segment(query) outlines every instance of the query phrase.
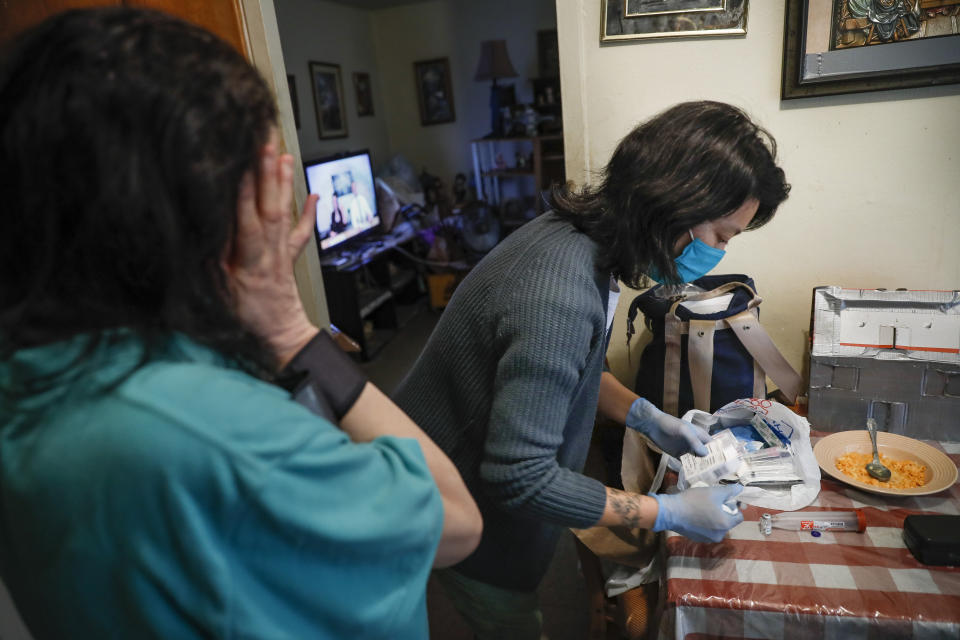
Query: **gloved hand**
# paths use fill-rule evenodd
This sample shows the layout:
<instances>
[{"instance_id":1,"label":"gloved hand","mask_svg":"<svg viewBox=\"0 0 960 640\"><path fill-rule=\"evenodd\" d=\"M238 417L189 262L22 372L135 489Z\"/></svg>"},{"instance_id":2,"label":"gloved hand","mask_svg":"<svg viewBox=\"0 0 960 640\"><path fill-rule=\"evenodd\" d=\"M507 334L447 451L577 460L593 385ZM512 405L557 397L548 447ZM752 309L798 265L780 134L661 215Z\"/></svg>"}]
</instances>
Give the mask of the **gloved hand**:
<instances>
[{"instance_id":1,"label":"gloved hand","mask_svg":"<svg viewBox=\"0 0 960 640\"><path fill-rule=\"evenodd\" d=\"M703 443L710 442L710 436L703 430L696 427L691 423L681 420L662 411L644 398L638 398L632 404L625 421L625 425L645 435L658 447L666 453L676 458L688 452L698 456L707 456L707 450Z\"/></svg>"},{"instance_id":2,"label":"gloved hand","mask_svg":"<svg viewBox=\"0 0 960 640\"><path fill-rule=\"evenodd\" d=\"M713 487L692 488L677 494L649 494L658 501L658 513L652 531L672 530L696 542L720 542L728 530L743 521L743 516L737 507L734 498L742 492L744 487L738 484ZM728 509L736 509L735 516L722 508L726 502Z\"/></svg>"}]
</instances>

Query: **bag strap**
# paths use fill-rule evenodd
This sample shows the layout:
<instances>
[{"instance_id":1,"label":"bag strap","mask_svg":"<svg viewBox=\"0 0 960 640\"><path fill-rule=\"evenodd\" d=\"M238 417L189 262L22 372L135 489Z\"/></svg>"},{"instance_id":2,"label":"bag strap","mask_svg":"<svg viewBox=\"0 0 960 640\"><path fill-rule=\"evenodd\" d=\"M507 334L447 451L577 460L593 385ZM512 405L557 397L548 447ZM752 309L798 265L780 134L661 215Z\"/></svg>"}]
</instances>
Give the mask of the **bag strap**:
<instances>
[{"instance_id":1,"label":"bag strap","mask_svg":"<svg viewBox=\"0 0 960 640\"><path fill-rule=\"evenodd\" d=\"M748 310L724 320L754 359L756 365L760 367L782 391L790 402L794 402L801 390L802 382L801 376L796 372L779 351L756 317ZM755 374L755 390L757 376Z\"/></svg>"},{"instance_id":2,"label":"bag strap","mask_svg":"<svg viewBox=\"0 0 960 640\"><path fill-rule=\"evenodd\" d=\"M671 415L676 416L678 412L681 371L681 337L686 328L686 324L673 313L669 313L665 316L664 333L665 352L664 357L663 386L663 411Z\"/></svg>"},{"instance_id":3,"label":"bag strap","mask_svg":"<svg viewBox=\"0 0 960 640\"><path fill-rule=\"evenodd\" d=\"M762 298L758 295L754 289L745 283L735 281L727 283L709 291L690 295L680 298L673 302L668 312L668 316L676 316L677 307L684 302L691 301L697 301L711 299L725 294L738 288L745 288L752 294L752 298L746 308L751 309L757 306L762 302Z\"/></svg>"},{"instance_id":4,"label":"bag strap","mask_svg":"<svg viewBox=\"0 0 960 640\"><path fill-rule=\"evenodd\" d=\"M688 355L688 360L691 384L694 400L694 408L710 413L711 384L714 354L714 333L717 322L708 320L693 320L689 320Z\"/></svg>"},{"instance_id":5,"label":"bag strap","mask_svg":"<svg viewBox=\"0 0 960 640\"><path fill-rule=\"evenodd\" d=\"M687 296L674 302L665 317L664 334L665 345L662 410L676 417L679 409L679 395L681 372L681 338L684 333L690 333L691 337L696 336L696 349L692 339L688 339L688 358L690 362L691 385L693 389L696 408L709 412L713 354L713 335L716 330L724 330L728 327L723 320L699 320L683 321L676 314L677 306L687 300L694 301L714 298L725 294L738 288L745 288L753 295L746 309L752 309L761 303L762 299L753 288L743 282L733 281L708 291ZM755 392L757 374L755 370ZM763 380L761 372L760 382L762 386ZM692 329L695 321L697 329ZM697 335L702 331L703 335Z\"/></svg>"}]
</instances>

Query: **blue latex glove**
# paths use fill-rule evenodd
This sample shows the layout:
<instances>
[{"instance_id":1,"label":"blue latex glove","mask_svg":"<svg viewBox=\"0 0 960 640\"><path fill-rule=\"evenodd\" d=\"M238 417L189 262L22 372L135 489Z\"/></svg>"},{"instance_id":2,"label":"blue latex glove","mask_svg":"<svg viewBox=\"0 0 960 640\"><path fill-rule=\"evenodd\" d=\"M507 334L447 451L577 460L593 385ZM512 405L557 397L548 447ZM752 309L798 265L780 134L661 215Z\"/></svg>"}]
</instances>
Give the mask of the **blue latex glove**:
<instances>
[{"instance_id":1,"label":"blue latex glove","mask_svg":"<svg viewBox=\"0 0 960 640\"><path fill-rule=\"evenodd\" d=\"M696 542L720 542L728 530L743 521L743 515L736 506L735 497L743 491L744 487L738 484L713 487L692 488L677 494L650 494L658 501L658 512L653 531L672 530ZM728 510L724 510L725 503Z\"/></svg>"},{"instance_id":2,"label":"blue latex glove","mask_svg":"<svg viewBox=\"0 0 960 640\"><path fill-rule=\"evenodd\" d=\"M625 425L645 435L664 452L676 458L688 452L698 456L708 455L705 443L710 441L710 436L703 430L696 427L691 423L677 418L660 410L644 398L639 398L633 402L626 418Z\"/></svg>"}]
</instances>

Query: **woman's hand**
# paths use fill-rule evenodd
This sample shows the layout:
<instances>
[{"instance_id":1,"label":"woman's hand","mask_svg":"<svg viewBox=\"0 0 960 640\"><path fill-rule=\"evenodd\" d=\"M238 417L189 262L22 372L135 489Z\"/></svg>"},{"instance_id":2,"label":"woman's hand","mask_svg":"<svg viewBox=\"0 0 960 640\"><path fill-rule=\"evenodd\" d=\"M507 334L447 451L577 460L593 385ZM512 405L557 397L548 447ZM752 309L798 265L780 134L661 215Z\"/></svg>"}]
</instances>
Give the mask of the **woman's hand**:
<instances>
[{"instance_id":1,"label":"woman's hand","mask_svg":"<svg viewBox=\"0 0 960 640\"><path fill-rule=\"evenodd\" d=\"M744 487L738 483L733 485L692 488L676 494L656 494L652 496L658 502L658 510L652 531L673 530L692 540L699 542L720 542L728 530L743 521L743 516L736 504L735 498L743 491Z\"/></svg>"},{"instance_id":2,"label":"woman's hand","mask_svg":"<svg viewBox=\"0 0 960 640\"><path fill-rule=\"evenodd\" d=\"M317 199L316 195L309 195L297 225L291 228L289 217L293 199L293 157L287 154L278 156L276 150L276 132L261 150L258 177L250 172L243 177L239 190L236 239L226 267L235 311L243 323L270 346L277 358L279 370L316 334L317 329L309 320L302 306L293 272L293 264L311 236Z\"/></svg>"},{"instance_id":3,"label":"woman's hand","mask_svg":"<svg viewBox=\"0 0 960 640\"><path fill-rule=\"evenodd\" d=\"M705 430L699 429L691 423L677 418L658 409L644 398L637 398L633 403L626 417L625 425L645 435L661 450L676 458L686 453L691 453L697 456L705 456L708 452L705 444L712 440Z\"/></svg>"}]
</instances>

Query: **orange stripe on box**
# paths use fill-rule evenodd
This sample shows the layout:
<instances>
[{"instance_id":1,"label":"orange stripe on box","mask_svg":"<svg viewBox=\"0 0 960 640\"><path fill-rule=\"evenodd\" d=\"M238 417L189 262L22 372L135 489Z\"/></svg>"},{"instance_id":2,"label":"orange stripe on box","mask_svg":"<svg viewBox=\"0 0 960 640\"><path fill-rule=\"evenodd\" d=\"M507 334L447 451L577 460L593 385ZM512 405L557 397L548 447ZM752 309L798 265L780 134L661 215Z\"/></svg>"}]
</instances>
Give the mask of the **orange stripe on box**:
<instances>
[{"instance_id":1,"label":"orange stripe on box","mask_svg":"<svg viewBox=\"0 0 960 640\"><path fill-rule=\"evenodd\" d=\"M960 349L947 348L925 347L906 346L904 347L897 347L906 350L921 351L943 353L951 353L955 354L960 353Z\"/></svg>"},{"instance_id":2,"label":"orange stripe on box","mask_svg":"<svg viewBox=\"0 0 960 640\"><path fill-rule=\"evenodd\" d=\"M960 349L952 348L922 347L906 346L898 346L897 349L906 350L956 354L960 353ZM887 345L868 344L852 343L839 343L840 346L848 346L872 348L876 348L891 349L895 348L893 344Z\"/></svg>"},{"instance_id":3,"label":"orange stripe on box","mask_svg":"<svg viewBox=\"0 0 960 640\"><path fill-rule=\"evenodd\" d=\"M882 345L876 344L847 343L839 343L840 346L849 346L871 348L879 348L890 349L895 348L893 344Z\"/></svg>"}]
</instances>

